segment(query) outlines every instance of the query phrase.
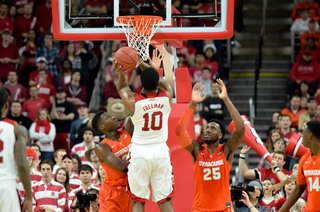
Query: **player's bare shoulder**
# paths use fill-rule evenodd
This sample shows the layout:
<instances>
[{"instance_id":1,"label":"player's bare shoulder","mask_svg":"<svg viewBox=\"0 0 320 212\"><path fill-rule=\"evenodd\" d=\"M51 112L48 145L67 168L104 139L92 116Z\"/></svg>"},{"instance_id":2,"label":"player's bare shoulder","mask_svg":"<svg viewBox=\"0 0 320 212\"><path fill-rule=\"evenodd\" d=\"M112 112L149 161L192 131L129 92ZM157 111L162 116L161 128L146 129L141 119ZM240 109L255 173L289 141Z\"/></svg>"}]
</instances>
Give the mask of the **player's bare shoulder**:
<instances>
[{"instance_id":1,"label":"player's bare shoulder","mask_svg":"<svg viewBox=\"0 0 320 212\"><path fill-rule=\"evenodd\" d=\"M18 137L22 137L27 140L25 141L27 142L28 135L27 130L24 126L21 125L16 122L14 124L14 131L15 135L18 139Z\"/></svg>"}]
</instances>

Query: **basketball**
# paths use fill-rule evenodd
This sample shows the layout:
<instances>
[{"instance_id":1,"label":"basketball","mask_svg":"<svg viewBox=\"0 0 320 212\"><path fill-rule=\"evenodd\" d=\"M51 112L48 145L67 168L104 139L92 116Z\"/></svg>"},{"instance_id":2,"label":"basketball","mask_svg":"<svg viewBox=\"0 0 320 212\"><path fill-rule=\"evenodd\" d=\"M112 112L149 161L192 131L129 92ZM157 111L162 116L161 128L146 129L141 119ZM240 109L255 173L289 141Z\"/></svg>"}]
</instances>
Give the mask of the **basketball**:
<instances>
[{"instance_id":1,"label":"basketball","mask_svg":"<svg viewBox=\"0 0 320 212\"><path fill-rule=\"evenodd\" d=\"M114 59L121 65L123 70L128 71L130 71L136 68L139 61L139 56L136 50L130 47L128 47L126 46L119 49L115 54Z\"/></svg>"}]
</instances>

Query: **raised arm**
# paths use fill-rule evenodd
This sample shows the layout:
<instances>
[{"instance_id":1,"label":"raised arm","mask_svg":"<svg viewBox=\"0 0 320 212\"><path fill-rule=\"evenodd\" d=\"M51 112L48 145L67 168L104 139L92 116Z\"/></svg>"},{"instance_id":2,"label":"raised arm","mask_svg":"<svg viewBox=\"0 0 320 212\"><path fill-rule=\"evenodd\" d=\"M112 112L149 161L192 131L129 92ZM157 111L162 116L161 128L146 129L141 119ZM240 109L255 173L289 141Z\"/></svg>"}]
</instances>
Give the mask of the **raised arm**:
<instances>
[{"instance_id":1,"label":"raised arm","mask_svg":"<svg viewBox=\"0 0 320 212\"><path fill-rule=\"evenodd\" d=\"M255 171L252 169L248 169L247 165L246 164L245 157L246 153L250 150L250 148L249 146L245 146L241 149L240 153L239 164L239 169L240 175L250 180L254 180L255 178Z\"/></svg>"},{"instance_id":2,"label":"raised arm","mask_svg":"<svg viewBox=\"0 0 320 212\"><path fill-rule=\"evenodd\" d=\"M279 212L285 212L289 211L289 210L299 198L304 191L307 185L306 184L304 185L297 185L293 191L291 193L289 197L282 207L280 208Z\"/></svg>"},{"instance_id":3,"label":"raised arm","mask_svg":"<svg viewBox=\"0 0 320 212\"><path fill-rule=\"evenodd\" d=\"M201 83L197 83L193 88L192 93L192 99L188 107L180 119L176 127L175 132L178 138L180 145L190 153L192 157L194 162L197 157L199 153L199 151L195 151L195 150L199 150L201 146L198 142L192 141L189 134L186 129L193 114L193 112L197 104L201 102L206 98L206 94L203 96L201 96L203 89L204 91L204 86L201 90Z\"/></svg>"},{"instance_id":4,"label":"raised arm","mask_svg":"<svg viewBox=\"0 0 320 212\"><path fill-rule=\"evenodd\" d=\"M111 148L107 143L103 142L102 142L97 145L96 145L94 150L99 159L100 162L104 162L106 164L111 168L115 169L121 172L126 173L127 171L127 165L126 161L123 161L119 158L112 152Z\"/></svg>"},{"instance_id":5,"label":"raised arm","mask_svg":"<svg viewBox=\"0 0 320 212\"><path fill-rule=\"evenodd\" d=\"M124 69L123 71L121 65L118 64L116 60L113 60L113 64L116 70L117 72L118 70L119 75L117 83L117 90L125 106L129 111L131 116L134 115L135 107L135 101L134 94L128 85L127 80L124 74L126 74L125 73Z\"/></svg>"},{"instance_id":6,"label":"raised arm","mask_svg":"<svg viewBox=\"0 0 320 212\"><path fill-rule=\"evenodd\" d=\"M236 150L244 138L245 128L243 121L238 111L233 104L229 98L228 95L226 87L224 83L221 79L217 79L217 86L221 89L218 92L219 98L223 100L226 106L235 125L234 131L232 133L230 140L228 141L223 145L224 153L230 165L232 163L234 151Z\"/></svg>"},{"instance_id":7,"label":"raised arm","mask_svg":"<svg viewBox=\"0 0 320 212\"><path fill-rule=\"evenodd\" d=\"M25 128L17 124L15 124L14 129L15 135L17 140L16 141L14 148L14 155L18 172L18 175L23 185L25 192L26 198L23 204L23 210L21 211L32 211L32 202L31 181L30 172L26 158L26 146L25 144L28 137L27 132Z\"/></svg>"},{"instance_id":8,"label":"raised arm","mask_svg":"<svg viewBox=\"0 0 320 212\"><path fill-rule=\"evenodd\" d=\"M142 71L150 66L157 70L160 68L162 60L163 60L163 55L158 49L154 49L152 59L150 57L148 58L149 64L142 62L140 63L139 67L140 67ZM162 78L159 79L158 88L161 90L166 92L169 98L170 101L170 105L172 102L173 94L173 90L169 83L165 80Z\"/></svg>"}]
</instances>

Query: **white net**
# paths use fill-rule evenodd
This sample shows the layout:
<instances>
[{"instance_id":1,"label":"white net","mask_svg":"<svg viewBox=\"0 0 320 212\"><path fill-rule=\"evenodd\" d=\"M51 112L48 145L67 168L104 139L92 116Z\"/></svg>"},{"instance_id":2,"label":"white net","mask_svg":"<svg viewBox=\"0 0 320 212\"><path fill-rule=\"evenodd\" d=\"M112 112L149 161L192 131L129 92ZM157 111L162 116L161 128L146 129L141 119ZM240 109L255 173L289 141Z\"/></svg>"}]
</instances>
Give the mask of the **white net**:
<instances>
[{"instance_id":1,"label":"white net","mask_svg":"<svg viewBox=\"0 0 320 212\"><path fill-rule=\"evenodd\" d=\"M117 18L117 22L118 22L125 33L128 42L128 46L133 48L137 51L140 56L141 60L145 61L148 59L149 55L149 47L151 39L155 33L159 26L162 21L162 17L156 16L122 16Z\"/></svg>"}]
</instances>

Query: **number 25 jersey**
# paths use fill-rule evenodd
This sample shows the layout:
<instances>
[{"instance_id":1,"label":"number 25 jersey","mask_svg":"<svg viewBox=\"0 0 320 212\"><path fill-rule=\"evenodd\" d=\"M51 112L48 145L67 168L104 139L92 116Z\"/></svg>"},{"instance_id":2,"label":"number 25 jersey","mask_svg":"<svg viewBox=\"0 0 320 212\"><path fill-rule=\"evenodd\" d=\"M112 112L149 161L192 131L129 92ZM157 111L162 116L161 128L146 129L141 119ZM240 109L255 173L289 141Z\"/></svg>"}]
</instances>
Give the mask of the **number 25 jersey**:
<instances>
[{"instance_id":1,"label":"number 25 jersey","mask_svg":"<svg viewBox=\"0 0 320 212\"><path fill-rule=\"evenodd\" d=\"M195 187L195 195L193 203L193 209L196 209L198 211L222 211L227 209L231 207L231 196L229 186L229 176L231 167L226 159L224 155L223 149L221 143L218 148L214 153L210 154L207 149L207 145L202 145L202 149L200 152L194 165Z\"/></svg>"},{"instance_id":2,"label":"number 25 jersey","mask_svg":"<svg viewBox=\"0 0 320 212\"><path fill-rule=\"evenodd\" d=\"M134 114L131 118L134 125L134 130L132 138L132 143L141 144L148 144L165 143L168 138L168 120L171 110L171 106L167 95L165 91L158 90L157 92L151 93L141 93L135 95L135 110Z\"/></svg>"}]
</instances>

